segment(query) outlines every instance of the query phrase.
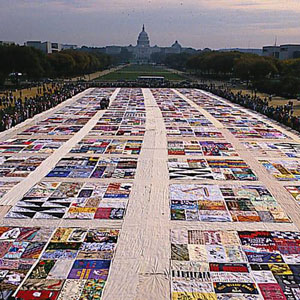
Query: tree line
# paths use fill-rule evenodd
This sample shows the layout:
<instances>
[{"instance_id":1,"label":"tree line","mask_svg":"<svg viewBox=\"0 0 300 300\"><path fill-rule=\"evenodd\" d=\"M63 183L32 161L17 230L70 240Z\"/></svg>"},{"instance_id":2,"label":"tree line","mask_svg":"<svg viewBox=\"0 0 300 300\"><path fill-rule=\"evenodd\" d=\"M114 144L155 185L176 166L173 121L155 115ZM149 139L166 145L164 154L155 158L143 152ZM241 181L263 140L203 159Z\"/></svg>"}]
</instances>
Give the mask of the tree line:
<instances>
[{"instance_id":1,"label":"tree line","mask_svg":"<svg viewBox=\"0 0 300 300\"><path fill-rule=\"evenodd\" d=\"M39 50L31 47L14 45L5 46L5 45L0 47L0 85L2 85L11 73L21 73L31 80L37 80L49 77L53 78L78 76L105 69L111 65L111 57L101 52L95 52L91 53L83 51L73 50L64 50L56 53L46 54Z\"/></svg>"},{"instance_id":2,"label":"tree line","mask_svg":"<svg viewBox=\"0 0 300 300\"><path fill-rule=\"evenodd\" d=\"M220 79L238 78L252 85L254 89L271 94L275 94L290 97L300 95L300 59L281 60L271 57L265 57L253 54L237 52L228 52L210 51L208 52L200 52L195 55L190 55L186 53L166 55L162 62L170 67L181 70L187 70L195 75L200 77Z\"/></svg>"}]
</instances>

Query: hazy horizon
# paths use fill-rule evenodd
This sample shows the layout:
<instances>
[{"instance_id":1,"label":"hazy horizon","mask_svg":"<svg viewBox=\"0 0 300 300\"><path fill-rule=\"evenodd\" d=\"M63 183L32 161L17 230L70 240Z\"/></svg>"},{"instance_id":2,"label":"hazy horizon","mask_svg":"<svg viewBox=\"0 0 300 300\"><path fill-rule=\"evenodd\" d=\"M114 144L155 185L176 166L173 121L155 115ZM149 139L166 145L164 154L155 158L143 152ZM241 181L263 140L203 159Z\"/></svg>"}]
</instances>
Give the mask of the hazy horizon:
<instances>
[{"instance_id":1,"label":"hazy horizon","mask_svg":"<svg viewBox=\"0 0 300 300\"><path fill-rule=\"evenodd\" d=\"M277 44L294 43L300 43L300 3L296 0L269 0L180 0L166 0L162 1L154 0L141 1L133 0L122 1L118 0L108 2L103 0L0 0L0 40L6 40L21 43L28 40L38 40L81 45L93 46L122 45L136 44L137 36L144 22L150 38L151 45L169 46L177 39L182 46L200 49L207 47L214 49L223 48L260 48L265 45L273 45L277 35Z\"/></svg>"}]
</instances>

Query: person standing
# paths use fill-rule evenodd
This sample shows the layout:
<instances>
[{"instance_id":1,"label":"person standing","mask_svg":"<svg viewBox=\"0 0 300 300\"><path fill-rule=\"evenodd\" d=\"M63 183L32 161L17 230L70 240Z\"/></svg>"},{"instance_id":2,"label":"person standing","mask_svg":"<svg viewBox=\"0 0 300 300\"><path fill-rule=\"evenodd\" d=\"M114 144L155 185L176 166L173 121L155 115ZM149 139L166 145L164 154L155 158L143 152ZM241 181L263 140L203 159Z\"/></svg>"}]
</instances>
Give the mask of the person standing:
<instances>
[{"instance_id":1,"label":"person standing","mask_svg":"<svg viewBox=\"0 0 300 300\"><path fill-rule=\"evenodd\" d=\"M100 102L100 106L101 110L105 109L106 103L106 99L104 98L102 98Z\"/></svg>"}]
</instances>

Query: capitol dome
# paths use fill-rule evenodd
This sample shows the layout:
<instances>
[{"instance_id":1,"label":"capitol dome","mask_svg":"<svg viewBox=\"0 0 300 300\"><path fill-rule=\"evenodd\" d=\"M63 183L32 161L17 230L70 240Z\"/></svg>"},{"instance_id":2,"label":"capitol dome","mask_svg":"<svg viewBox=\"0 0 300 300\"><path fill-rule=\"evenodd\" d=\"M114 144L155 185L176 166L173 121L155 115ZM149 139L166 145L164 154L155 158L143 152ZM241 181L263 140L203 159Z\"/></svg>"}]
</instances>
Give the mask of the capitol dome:
<instances>
[{"instance_id":1,"label":"capitol dome","mask_svg":"<svg viewBox=\"0 0 300 300\"><path fill-rule=\"evenodd\" d=\"M170 47L174 48L181 49L182 47L178 42L176 39L175 43Z\"/></svg>"},{"instance_id":2,"label":"capitol dome","mask_svg":"<svg viewBox=\"0 0 300 300\"><path fill-rule=\"evenodd\" d=\"M150 43L149 38L147 32L145 32L145 28L143 24L142 33L141 31L138 37L137 44L137 46L147 47L150 47Z\"/></svg>"}]
</instances>

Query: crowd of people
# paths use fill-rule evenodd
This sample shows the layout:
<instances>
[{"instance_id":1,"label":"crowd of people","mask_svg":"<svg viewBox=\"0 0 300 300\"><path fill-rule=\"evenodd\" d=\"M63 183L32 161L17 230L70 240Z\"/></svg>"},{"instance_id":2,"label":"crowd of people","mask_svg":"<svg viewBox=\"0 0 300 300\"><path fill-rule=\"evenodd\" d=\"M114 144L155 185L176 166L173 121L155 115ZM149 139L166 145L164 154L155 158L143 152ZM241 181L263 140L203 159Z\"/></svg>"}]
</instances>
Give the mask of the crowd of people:
<instances>
[{"instance_id":1,"label":"crowd of people","mask_svg":"<svg viewBox=\"0 0 300 300\"><path fill-rule=\"evenodd\" d=\"M210 92L221 97L229 100L244 107L251 109L260 113L299 132L300 132L300 116L294 116L294 108L293 101L289 101L287 104L283 105L271 106L270 104L271 96L269 97L262 98L256 95L256 93L252 95L248 94L242 94L241 92L233 93L229 88L225 87L217 87L214 85L201 84L200 88Z\"/></svg>"},{"instance_id":2,"label":"crowd of people","mask_svg":"<svg viewBox=\"0 0 300 300\"><path fill-rule=\"evenodd\" d=\"M0 96L0 131L6 130L24 121L29 118L31 118L35 115L47 110L55 106L78 93L82 91L86 88L86 84L65 83L67 84L54 84L50 87L43 86L34 97L22 97L22 91L19 92L18 97L11 92L7 92L4 96Z\"/></svg>"}]
</instances>

